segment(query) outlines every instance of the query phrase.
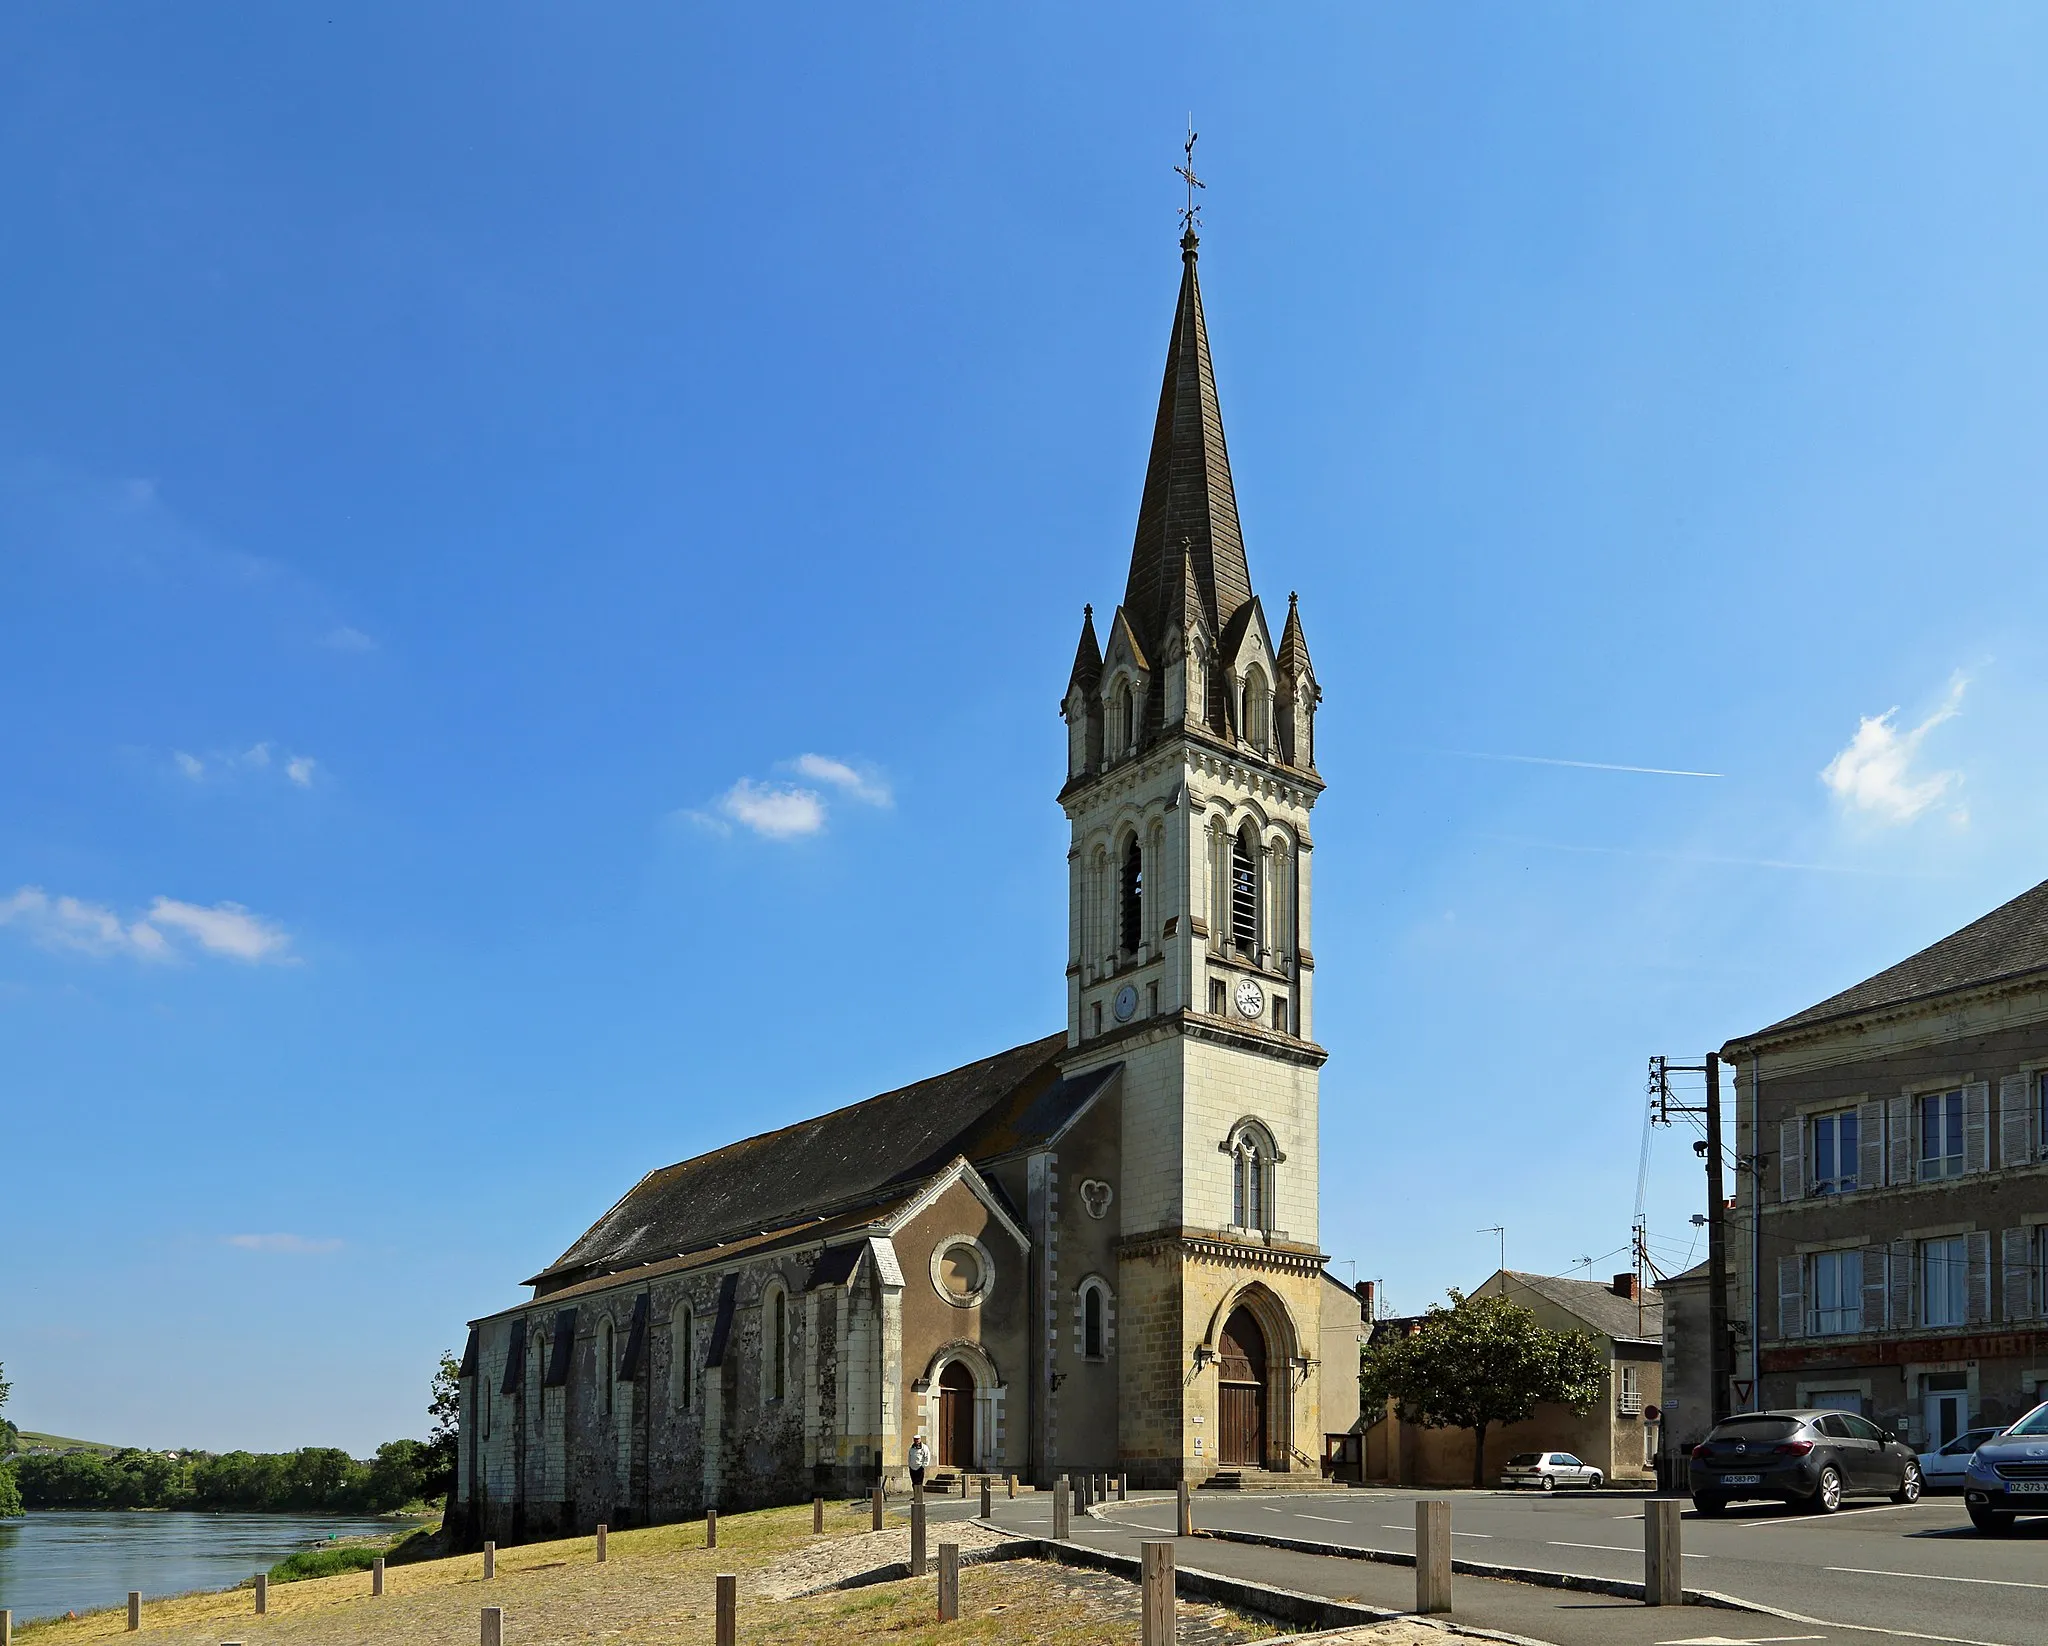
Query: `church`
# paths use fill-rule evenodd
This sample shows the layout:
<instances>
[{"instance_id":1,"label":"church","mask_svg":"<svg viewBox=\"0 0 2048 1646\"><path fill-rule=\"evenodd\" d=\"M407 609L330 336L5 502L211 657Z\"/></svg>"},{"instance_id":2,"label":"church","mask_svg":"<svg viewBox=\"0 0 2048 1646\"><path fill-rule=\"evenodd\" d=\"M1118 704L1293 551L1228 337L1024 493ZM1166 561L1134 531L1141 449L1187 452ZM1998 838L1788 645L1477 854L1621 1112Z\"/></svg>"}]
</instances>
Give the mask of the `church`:
<instances>
[{"instance_id":1,"label":"church","mask_svg":"<svg viewBox=\"0 0 2048 1646\"><path fill-rule=\"evenodd\" d=\"M1334 1410L1356 1411L1356 1362L1321 1364L1322 1309L1357 1305L1326 1273L1318 1239L1318 1079L1310 911L1317 685L1294 596L1277 633L1250 579L1213 373L1191 223L1123 601L1101 634L1088 611L1065 691L1066 765L1057 797L1071 824L1065 1028L907 1087L650 1172L537 1276L527 1303L473 1321L461 1363L461 1444L449 1522L458 1539L510 1541L907 1485L906 1450L922 1433L941 1471L988 1472L1047 1484L1058 1474L1103 1470L1151 1487L1320 1473L1325 1378Z\"/></svg>"}]
</instances>

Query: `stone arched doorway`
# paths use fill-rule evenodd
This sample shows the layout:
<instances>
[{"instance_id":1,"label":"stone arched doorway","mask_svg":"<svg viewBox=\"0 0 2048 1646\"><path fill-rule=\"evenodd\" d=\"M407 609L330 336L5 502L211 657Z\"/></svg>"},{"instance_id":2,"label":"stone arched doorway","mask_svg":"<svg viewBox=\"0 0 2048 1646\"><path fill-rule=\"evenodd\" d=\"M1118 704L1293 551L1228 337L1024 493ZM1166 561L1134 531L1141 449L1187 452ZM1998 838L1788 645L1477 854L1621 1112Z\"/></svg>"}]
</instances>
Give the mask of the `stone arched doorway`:
<instances>
[{"instance_id":1,"label":"stone arched doorway","mask_svg":"<svg viewBox=\"0 0 2048 1646\"><path fill-rule=\"evenodd\" d=\"M965 1362L956 1359L944 1366L938 1381L935 1460L941 1468L970 1469L977 1463L975 1436L975 1378Z\"/></svg>"},{"instance_id":2,"label":"stone arched doorway","mask_svg":"<svg viewBox=\"0 0 2048 1646\"><path fill-rule=\"evenodd\" d=\"M1218 1433L1219 1461L1225 1466L1264 1467L1267 1447L1268 1348L1264 1332L1250 1311L1240 1305L1229 1315L1218 1338Z\"/></svg>"}]
</instances>

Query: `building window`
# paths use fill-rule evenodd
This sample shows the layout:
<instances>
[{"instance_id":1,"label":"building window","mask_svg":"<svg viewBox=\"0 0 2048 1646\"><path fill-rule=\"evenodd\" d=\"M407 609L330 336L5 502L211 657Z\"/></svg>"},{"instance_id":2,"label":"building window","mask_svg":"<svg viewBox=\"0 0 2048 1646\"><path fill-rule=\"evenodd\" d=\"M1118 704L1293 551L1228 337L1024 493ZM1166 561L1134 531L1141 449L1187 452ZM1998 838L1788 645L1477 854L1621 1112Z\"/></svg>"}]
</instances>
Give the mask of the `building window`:
<instances>
[{"instance_id":1,"label":"building window","mask_svg":"<svg viewBox=\"0 0 2048 1646\"><path fill-rule=\"evenodd\" d=\"M614 1327L607 1318L602 1324L599 1337L599 1353L598 1380L602 1413L609 1417L613 1410L616 1369Z\"/></svg>"},{"instance_id":2,"label":"building window","mask_svg":"<svg viewBox=\"0 0 2048 1646\"><path fill-rule=\"evenodd\" d=\"M1233 1224L1239 1228L1269 1232L1272 1226L1274 1175L1277 1152L1262 1128L1252 1122L1240 1126L1230 1143L1233 1172Z\"/></svg>"},{"instance_id":3,"label":"building window","mask_svg":"<svg viewBox=\"0 0 2048 1646\"><path fill-rule=\"evenodd\" d=\"M1282 1034L1289 1033L1289 1015L1287 998L1275 994L1272 1004L1272 1026L1275 1031Z\"/></svg>"},{"instance_id":4,"label":"building window","mask_svg":"<svg viewBox=\"0 0 2048 1646\"><path fill-rule=\"evenodd\" d=\"M1255 959L1257 944L1257 856L1248 829L1233 837L1231 847L1231 933L1233 945L1239 955Z\"/></svg>"},{"instance_id":5,"label":"building window","mask_svg":"<svg viewBox=\"0 0 2048 1646\"><path fill-rule=\"evenodd\" d=\"M1091 1034L1098 1037L1102 1032L1102 1004L1098 1001L1091 1004Z\"/></svg>"},{"instance_id":6,"label":"building window","mask_svg":"<svg viewBox=\"0 0 2048 1646\"><path fill-rule=\"evenodd\" d=\"M531 1357L528 1368L528 1385L533 1394L532 1407L533 1424L537 1433L544 1428L546 1406L545 1379L548 1360L548 1338L543 1334L536 1334L532 1346Z\"/></svg>"},{"instance_id":7,"label":"building window","mask_svg":"<svg viewBox=\"0 0 2048 1646\"><path fill-rule=\"evenodd\" d=\"M1923 1180L1960 1176L1963 1170L1964 1151L1963 1134L1963 1094L1961 1090L1923 1096L1920 1100L1920 1140L1919 1177Z\"/></svg>"},{"instance_id":8,"label":"building window","mask_svg":"<svg viewBox=\"0 0 2048 1646\"><path fill-rule=\"evenodd\" d=\"M1265 751L1268 745L1268 697L1265 678L1258 668L1249 669L1245 678L1242 701L1243 710L1242 725L1245 741L1258 750Z\"/></svg>"},{"instance_id":9,"label":"building window","mask_svg":"<svg viewBox=\"0 0 2048 1646\"><path fill-rule=\"evenodd\" d=\"M1617 1408L1619 1415L1639 1416L1643 1408L1638 1366L1624 1363L1619 1368L1619 1382Z\"/></svg>"},{"instance_id":10,"label":"building window","mask_svg":"<svg viewBox=\"0 0 2048 1646\"><path fill-rule=\"evenodd\" d=\"M786 1397L787 1384L788 1316L786 1294L778 1285L771 1293L768 1303L768 1395L771 1400L780 1401Z\"/></svg>"},{"instance_id":11,"label":"building window","mask_svg":"<svg viewBox=\"0 0 2048 1646\"><path fill-rule=\"evenodd\" d=\"M1123 854L1119 885L1119 924L1121 952L1127 956L1136 954L1142 941L1143 864L1140 844L1136 836L1131 836Z\"/></svg>"},{"instance_id":12,"label":"building window","mask_svg":"<svg viewBox=\"0 0 2048 1646\"><path fill-rule=\"evenodd\" d=\"M671 1327L672 1361L672 1392L678 1410L688 1410L692 1404L694 1389L694 1343L693 1318L686 1305L678 1303Z\"/></svg>"},{"instance_id":13,"label":"building window","mask_svg":"<svg viewBox=\"0 0 2048 1646\"><path fill-rule=\"evenodd\" d=\"M1811 1284L1812 1312L1809 1330L1816 1335L1833 1335L1861 1331L1862 1277L1862 1254L1860 1249L1815 1253L1811 1259Z\"/></svg>"},{"instance_id":14,"label":"building window","mask_svg":"<svg viewBox=\"0 0 2048 1646\"><path fill-rule=\"evenodd\" d=\"M1965 1324L1967 1317L1968 1268L1965 1237L1955 1236L1920 1242L1922 1324L1928 1326L1955 1326Z\"/></svg>"},{"instance_id":15,"label":"building window","mask_svg":"<svg viewBox=\"0 0 2048 1646\"><path fill-rule=\"evenodd\" d=\"M1108 1352L1108 1310L1106 1285L1099 1279L1092 1277L1083 1282L1080 1289L1081 1322L1080 1349L1083 1359L1104 1360Z\"/></svg>"},{"instance_id":16,"label":"building window","mask_svg":"<svg viewBox=\"0 0 2048 1646\"><path fill-rule=\"evenodd\" d=\"M1211 1014L1221 1016L1227 1011L1227 985L1223 979L1211 979L1209 987L1209 1010Z\"/></svg>"},{"instance_id":17,"label":"building window","mask_svg":"<svg viewBox=\"0 0 2048 1646\"><path fill-rule=\"evenodd\" d=\"M1135 702L1129 681L1119 682L1116 692L1113 728L1116 739L1115 753L1120 756L1130 753L1136 741Z\"/></svg>"},{"instance_id":18,"label":"building window","mask_svg":"<svg viewBox=\"0 0 2048 1646\"><path fill-rule=\"evenodd\" d=\"M1820 1195L1849 1192L1858 1189L1859 1146L1859 1118L1856 1110L1815 1117L1811 1123L1811 1157L1813 1164L1813 1194Z\"/></svg>"}]
</instances>

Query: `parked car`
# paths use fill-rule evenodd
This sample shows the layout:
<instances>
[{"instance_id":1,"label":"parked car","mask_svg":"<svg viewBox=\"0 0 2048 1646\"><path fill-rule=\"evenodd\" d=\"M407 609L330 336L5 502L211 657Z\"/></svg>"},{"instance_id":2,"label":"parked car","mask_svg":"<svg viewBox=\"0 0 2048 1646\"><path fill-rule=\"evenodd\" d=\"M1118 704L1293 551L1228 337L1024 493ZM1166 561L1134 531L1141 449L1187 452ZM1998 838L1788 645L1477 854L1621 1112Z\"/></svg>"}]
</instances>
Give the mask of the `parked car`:
<instances>
[{"instance_id":1,"label":"parked car","mask_svg":"<svg viewBox=\"0 0 2048 1646\"><path fill-rule=\"evenodd\" d=\"M1603 1472L1570 1454L1559 1452L1531 1452L1512 1456L1504 1468L1500 1484L1506 1488L1534 1487L1550 1492L1561 1486L1592 1488L1604 1484Z\"/></svg>"},{"instance_id":2,"label":"parked car","mask_svg":"<svg viewBox=\"0 0 2048 1646\"><path fill-rule=\"evenodd\" d=\"M1893 1434L1855 1413L1802 1409L1737 1415L1719 1423L1691 1453L1688 1480L1695 1508L1703 1515L1719 1514L1732 1500L1777 1499L1821 1513L1832 1513L1850 1495L1884 1495L1903 1505L1920 1498L1925 1480L1918 1457Z\"/></svg>"},{"instance_id":3,"label":"parked car","mask_svg":"<svg viewBox=\"0 0 2048 1646\"><path fill-rule=\"evenodd\" d=\"M1926 1491L1962 1490L1966 1470L1971 1457L1982 1443L2002 1432L1996 1428L1978 1428L1967 1431L1936 1450L1919 1454Z\"/></svg>"},{"instance_id":4,"label":"parked car","mask_svg":"<svg viewBox=\"0 0 2048 1646\"><path fill-rule=\"evenodd\" d=\"M1978 1532L1996 1536L2009 1530L2018 1515L2048 1515L2048 1402L2036 1407L1998 1436L1984 1442L1970 1458L1964 1480L1965 1506Z\"/></svg>"}]
</instances>

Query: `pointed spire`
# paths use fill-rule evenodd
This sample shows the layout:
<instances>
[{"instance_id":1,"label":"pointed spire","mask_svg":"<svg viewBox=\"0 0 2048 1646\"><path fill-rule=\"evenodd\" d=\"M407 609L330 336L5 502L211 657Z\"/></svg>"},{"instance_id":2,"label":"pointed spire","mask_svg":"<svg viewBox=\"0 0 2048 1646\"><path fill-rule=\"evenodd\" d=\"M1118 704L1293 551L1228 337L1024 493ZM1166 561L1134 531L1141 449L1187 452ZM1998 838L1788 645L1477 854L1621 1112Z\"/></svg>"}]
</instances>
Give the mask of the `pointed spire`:
<instances>
[{"instance_id":1,"label":"pointed spire","mask_svg":"<svg viewBox=\"0 0 2048 1646\"><path fill-rule=\"evenodd\" d=\"M1220 414L1198 278L1198 238L1191 226L1182 237L1183 273L1142 497L1124 606L1136 633L1153 656L1166 656L1165 635L1179 632L1198 614L1213 635L1220 633L1252 593Z\"/></svg>"},{"instance_id":2,"label":"pointed spire","mask_svg":"<svg viewBox=\"0 0 2048 1646\"><path fill-rule=\"evenodd\" d=\"M1298 613L1298 594L1289 592L1289 613L1277 651L1277 665L1283 679L1294 678L1304 674L1313 677L1313 670Z\"/></svg>"},{"instance_id":3,"label":"pointed spire","mask_svg":"<svg viewBox=\"0 0 2048 1646\"><path fill-rule=\"evenodd\" d=\"M1099 682L1102 669L1102 657L1092 620L1092 605L1085 605L1084 610L1084 622L1069 683L1069 694L1077 684L1086 692L1091 693Z\"/></svg>"}]
</instances>

